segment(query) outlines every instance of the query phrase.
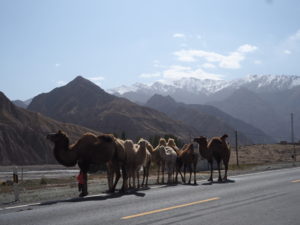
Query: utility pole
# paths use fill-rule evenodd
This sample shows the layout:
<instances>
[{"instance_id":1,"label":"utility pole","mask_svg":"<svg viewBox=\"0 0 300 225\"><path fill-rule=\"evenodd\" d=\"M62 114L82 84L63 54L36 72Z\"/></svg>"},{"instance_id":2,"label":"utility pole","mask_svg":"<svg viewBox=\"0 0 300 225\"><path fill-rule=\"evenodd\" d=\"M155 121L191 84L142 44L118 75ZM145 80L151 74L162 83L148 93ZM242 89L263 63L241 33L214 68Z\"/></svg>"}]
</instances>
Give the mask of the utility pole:
<instances>
[{"instance_id":1,"label":"utility pole","mask_svg":"<svg viewBox=\"0 0 300 225\"><path fill-rule=\"evenodd\" d=\"M293 160L293 164L295 167L296 157L295 147L294 136L294 126L293 113L291 113L291 140L293 147L293 152L292 157L294 161Z\"/></svg>"},{"instance_id":2,"label":"utility pole","mask_svg":"<svg viewBox=\"0 0 300 225\"><path fill-rule=\"evenodd\" d=\"M236 162L238 167L239 167L239 163L238 150L238 133L236 129L235 134L235 142L236 156Z\"/></svg>"}]
</instances>

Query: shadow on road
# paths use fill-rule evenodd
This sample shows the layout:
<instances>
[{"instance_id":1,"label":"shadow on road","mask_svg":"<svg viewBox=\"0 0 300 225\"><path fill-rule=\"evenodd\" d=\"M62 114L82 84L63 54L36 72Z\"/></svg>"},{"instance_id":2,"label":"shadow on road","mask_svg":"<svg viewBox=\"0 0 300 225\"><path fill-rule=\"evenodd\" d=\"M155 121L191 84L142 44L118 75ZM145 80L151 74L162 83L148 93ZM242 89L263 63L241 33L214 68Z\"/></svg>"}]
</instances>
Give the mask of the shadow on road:
<instances>
[{"instance_id":1,"label":"shadow on road","mask_svg":"<svg viewBox=\"0 0 300 225\"><path fill-rule=\"evenodd\" d=\"M228 179L225 181L211 181L213 182L209 181L208 182L201 184L203 185L207 185L218 184L222 184L235 183L235 180Z\"/></svg>"},{"instance_id":2,"label":"shadow on road","mask_svg":"<svg viewBox=\"0 0 300 225\"><path fill-rule=\"evenodd\" d=\"M46 205L50 205L59 203L70 202L76 202L95 201L103 201L109 199L117 198L128 195L135 195L139 197L145 197L146 194L138 191L136 190L130 190L125 193L123 193L117 192L119 193L104 194L95 196L91 196L79 197L63 200L59 200L43 202L40 204L41 206Z\"/></svg>"}]
</instances>

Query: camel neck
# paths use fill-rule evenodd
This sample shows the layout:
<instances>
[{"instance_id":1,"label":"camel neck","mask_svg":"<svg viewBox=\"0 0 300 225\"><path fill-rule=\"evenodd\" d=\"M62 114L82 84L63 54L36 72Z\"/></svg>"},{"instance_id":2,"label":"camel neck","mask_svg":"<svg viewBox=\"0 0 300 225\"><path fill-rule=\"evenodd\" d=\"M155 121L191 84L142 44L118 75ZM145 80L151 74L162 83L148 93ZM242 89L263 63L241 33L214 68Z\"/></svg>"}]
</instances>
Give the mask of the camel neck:
<instances>
[{"instance_id":1,"label":"camel neck","mask_svg":"<svg viewBox=\"0 0 300 225\"><path fill-rule=\"evenodd\" d=\"M70 149L68 145L63 143L55 143L54 151L54 155L57 161L61 164L65 166L70 167L75 166L77 162L77 152L74 150Z\"/></svg>"},{"instance_id":2,"label":"camel neck","mask_svg":"<svg viewBox=\"0 0 300 225\"><path fill-rule=\"evenodd\" d=\"M199 147L199 152L202 157L208 159L212 156L211 155L207 147L207 146L199 144L198 143Z\"/></svg>"}]
</instances>

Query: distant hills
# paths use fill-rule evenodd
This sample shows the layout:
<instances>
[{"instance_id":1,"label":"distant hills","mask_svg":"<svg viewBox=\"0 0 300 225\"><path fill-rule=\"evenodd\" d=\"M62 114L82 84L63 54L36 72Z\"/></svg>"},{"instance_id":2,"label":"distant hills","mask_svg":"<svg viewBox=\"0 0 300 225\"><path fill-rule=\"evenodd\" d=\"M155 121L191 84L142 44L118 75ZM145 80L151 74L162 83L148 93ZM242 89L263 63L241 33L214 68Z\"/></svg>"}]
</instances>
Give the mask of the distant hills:
<instances>
[{"instance_id":1,"label":"distant hills","mask_svg":"<svg viewBox=\"0 0 300 225\"><path fill-rule=\"evenodd\" d=\"M63 130L69 135L71 142L75 141L83 134L87 132L97 132L92 130L76 125L55 121L40 114L41 113L32 112L16 106L0 91L0 165L11 165L18 164L16 165L36 164L57 163L53 156L52 150L53 146L46 139L46 135L52 132L56 132L59 130Z\"/></svg>"},{"instance_id":2,"label":"distant hills","mask_svg":"<svg viewBox=\"0 0 300 225\"><path fill-rule=\"evenodd\" d=\"M235 140L235 131L238 130L238 137L239 143L247 144L262 143L271 143L275 141L260 130L254 127L223 112L217 108L209 105L191 104L177 103L174 99L169 96L164 96L156 94L149 99L145 105L165 113L172 118L176 118L181 121L197 129L198 133L209 137L216 136L220 136L226 133L229 135L230 141L233 144Z\"/></svg>"},{"instance_id":3,"label":"distant hills","mask_svg":"<svg viewBox=\"0 0 300 225\"><path fill-rule=\"evenodd\" d=\"M156 110L138 105L124 98L117 97L107 93L97 85L82 77L78 76L72 81L66 85L55 89L48 93L41 94L33 98L28 108L29 110L39 112L45 115L60 121L78 124L105 133L113 133L119 136L123 133L129 138L134 139L138 137L142 137L149 138L150 136L159 135L171 134L176 136L180 139L186 141L190 140L190 135L197 135L196 129L190 127L179 121L169 117L162 113Z\"/></svg>"},{"instance_id":4,"label":"distant hills","mask_svg":"<svg viewBox=\"0 0 300 225\"><path fill-rule=\"evenodd\" d=\"M258 128L277 141L284 140L290 141L291 128L290 127L290 114L294 112L295 140L300 140L300 76L276 75L249 75L244 78L229 81L225 80L216 80L189 78L185 78L168 83L162 82L156 82L151 85L139 84L138 83L131 86L123 86L109 90L109 92L143 104L147 102L154 94L159 94L165 96L169 95L178 102L182 102L188 104L201 104L212 105L226 113L253 126Z\"/></svg>"}]
</instances>

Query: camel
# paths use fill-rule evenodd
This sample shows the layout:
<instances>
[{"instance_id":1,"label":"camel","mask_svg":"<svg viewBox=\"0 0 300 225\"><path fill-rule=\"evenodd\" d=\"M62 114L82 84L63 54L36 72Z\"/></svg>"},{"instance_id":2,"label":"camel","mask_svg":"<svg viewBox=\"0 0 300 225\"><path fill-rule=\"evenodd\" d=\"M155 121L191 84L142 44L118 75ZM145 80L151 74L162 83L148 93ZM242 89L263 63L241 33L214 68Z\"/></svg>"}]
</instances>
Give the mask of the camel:
<instances>
[{"instance_id":1,"label":"camel","mask_svg":"<svg viewBox=\"0 0 300 225\"><path fill-rule=\"evenodd\" d=\"M121 142L120 142L110 134L103 134L97 137L97 136L91 133L87 133L82 136L76 143L69 145L69 139L67 135L63 132L59 130L57 133L48 134L47 139L54 143L54 156L59 163L67 167L71 167L78 164L83 180L82 188L81 192L79 196L82 197L88 195L87 182L87 173L91 171L97 165L105 163L107 167L108 171L108 184L110 192L114 192L119 179L121 176L120 171L120 167L122 168L123 182L121 191L125 191L127 186L127 174L125 168L125 153L124 148ZM114 172L116 173L116 179L114 184L113 179L109 176Z\"/></svg>"},{"instance_id":2,"label":"camel","mask_svg":"<svg viewBox=\"0 0 300 225\"><path fill-rule=\"evenodd\" d=\"M127 164L127 169L129 180L129 184L131 187L131 178L133 182L133 188L136 188L135 182L137 177L138 184L138 188L140 187L139 178L139 171L144 164L145 160L146 160L147 154L146 143L144 139L141 139L138 144L134 144L132 140L126 140L124 143L125 150L127 158L126 160Z\"/></svg>"},{"instance_id":3,"label":"camel","mask_svg":"<svg viewBox=\"0 0 300 225\"><path fill-rule=\"evenodd\" d=\"M167 168L168 178L168 184L174 183L174 179L173 177L176 167L177 154L174 149L168 146L161 146L163 145L159 146L158 150L160 154L161 159L162 175L162 183L164 183L164 173L165 167Z\"/></svg>"},{"instance_id":4,"label":"camel","mask_svg":"<svg viewBox=\"0 0 300 225\"><path fill-rule=\"evenodd\" d=\"M150 169L152 158L151 152L153 152L153 148L149 141L148 141L144 139L140 139L138 143L139 145L143 140L146 144L146 158L143 164L143 178L141 186L143 187L143 186L147 187L148 185L148 181Z\"/></svg>"},{"instance_id":5,"label":"camel","mask_svg":"<svg viewBox=\"0 0 300 225\"><path fill-rule=\"evenodd\" d=\"M167 146L172 147L175 151L177 154L178 154L180 150L177 146L174 139L173 138L169 138L167 144Z\"/></svg>"},{"instance_id":6,"label":"camel","mask_svg":"<svg viewBox=\"0 0 300 225\"><path fill-rule=\"evenodd\" d=\"M186 183L186 169L189 168L190 175L188 184L191 184L191 180L192 170L194 173L194 182L195 186L197 184L196 179L196 171L198 159L198 155L194 150L193 144L186 144L178 153L177 163L176 180L177 183L178 179L177 181L178 172L179 172L181 176L183 182ZM181 167L183 166L184 168L184 176L182 176L181 171Z\"/></svg>"},{"instance_id":7,"label":"camel","mask_svg":"<svg viewBox=\"0 0 300 225\"><path fill-rule=\"evenodd\" d=\"M148 149L150 152L152 157L152 161L156 163L157 165L157 184L161 183L160 182L160 171L162 167L162 160L161 155L159 150L160 146L166 146L167 144L166 140L164 139L166 138L160 138L159 143L154 150L153 148ZM164 181L165 180L161 181L164 182Z\"/></svg>"},{"instance_id":8,"label":"camel","mask_svg":"<svg viewBox=\"0 0 300 225\"><path fill-rule=\"evenodd\" d=\"M218 182L227 181L227 175L228 167L230 156L230 151L229 147L226 142L226 140L228 136L229 135L225 134L223 136L219 137L212 137L208 144L206 137L201 136L197 138L194 138L194 142L197 142L199 145L199 152L202 157L206 159L210 165L211 172L210 176L211 177L207 180L213 182L213 159L215 159L216 160L219 174ZM222 160L225 168L225 172L223 180L222 179L221 175L220 166Z\"/></svg>"}]
</instances>

